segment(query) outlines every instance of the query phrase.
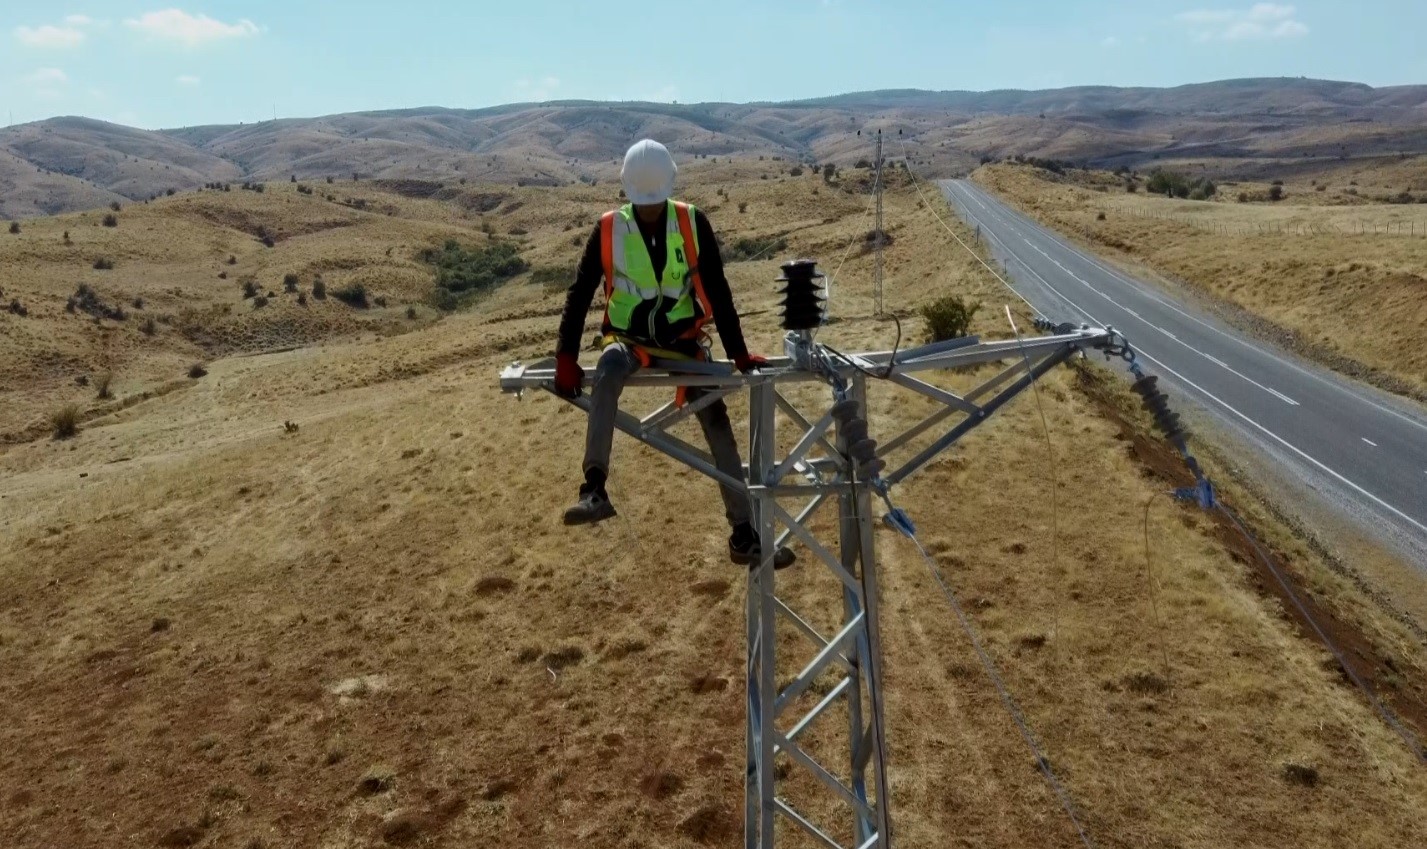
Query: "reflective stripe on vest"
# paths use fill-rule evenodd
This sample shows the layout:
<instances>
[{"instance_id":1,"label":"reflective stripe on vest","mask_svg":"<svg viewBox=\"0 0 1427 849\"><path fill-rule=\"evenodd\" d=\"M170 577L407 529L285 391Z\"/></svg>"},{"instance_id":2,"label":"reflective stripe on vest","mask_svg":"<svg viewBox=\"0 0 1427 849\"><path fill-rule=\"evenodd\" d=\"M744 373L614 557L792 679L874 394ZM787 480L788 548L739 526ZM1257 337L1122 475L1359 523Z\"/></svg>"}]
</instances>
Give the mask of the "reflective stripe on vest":
<instances>
[{"instance_id":1,"label":"reflective stripe on vest","mask_svg":"<svg viewBox=\"0 0 1427 849\"><path fill-rule=\"evenodd\" d=\"M607 213L601 218L601 256L604 269L607 304L606 321L614 329L653 336L652 316L658 312L670 324L695 319L693 328L681 334L681 338L696 338L712 313L697 270L698 238L693 223L694 206L670 200L666 220L666 258L662 275L656 275L632 204ZM645 302L654 302L650 328L630 328L633 313Z\"/></svg>"}]
</instances>

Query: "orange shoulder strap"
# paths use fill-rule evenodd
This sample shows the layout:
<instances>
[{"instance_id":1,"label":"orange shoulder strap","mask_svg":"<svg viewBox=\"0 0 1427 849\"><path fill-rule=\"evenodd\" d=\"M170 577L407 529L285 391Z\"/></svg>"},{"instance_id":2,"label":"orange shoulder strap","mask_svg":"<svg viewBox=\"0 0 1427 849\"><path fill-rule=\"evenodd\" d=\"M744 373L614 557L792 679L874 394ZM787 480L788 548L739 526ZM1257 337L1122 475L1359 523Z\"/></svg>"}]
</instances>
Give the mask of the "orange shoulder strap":
<instances>
[{"instance_id":1,"label":"orange shoulder strap","mask_svg":"<svg viewBox=\"0 0 1427 849\"><path fill-rule=\"evenodd\" d=\"M702 331L702 326L712 318L713 311L702 284L702 279L698 267L698 247L689 206L685 202L674 202L679 228L684 243L692 278L694 296L700 304L702 315L694 328L684 335L687 339L697 337Z\"/></svg>"}]
</instances>

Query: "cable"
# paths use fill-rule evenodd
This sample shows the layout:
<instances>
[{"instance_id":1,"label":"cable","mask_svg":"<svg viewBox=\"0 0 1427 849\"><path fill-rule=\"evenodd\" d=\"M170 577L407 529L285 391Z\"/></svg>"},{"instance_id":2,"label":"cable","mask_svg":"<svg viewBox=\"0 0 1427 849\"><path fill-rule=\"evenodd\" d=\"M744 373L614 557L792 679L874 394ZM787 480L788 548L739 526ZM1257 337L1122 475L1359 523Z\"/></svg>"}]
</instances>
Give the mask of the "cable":
<instances>
[{"instance_id":1,"label":"cable","mask_svg":"<svg viewBox=\"0 0 1427 849\"><path fill-rule=\"evenodd\" d=\"M1161 495L1173 495L1169 492L1157 491L1151 495L1144 505L1144 532L1146 575L1146 579L1151 607L1160 636L1159 644L1165 671L1165 680L1169 683L1171 671L1165 639L1166 630L1158 608L1151 556L1149 529L1149 521L1150 509L1155 499Z\"/></svg>"},{"instance_id":2,"label":"cable","mask_svg":"<svg viewBox=\"0 0 1427 849\"><path fill-rule=\"evenodd\" d=\"M1051 495L1050 499L1051 515L1051 574L1054 575L1058 566L1058 476L1056 460L1047 419L1038 387L1038 380L1024 346L1024 342L1008 306L1003 306L1012 331L1015 337L1031 382L1031 386L1045 437L1051 477ZM1060 600L1057 595L1053 609L1053 619L1052 636L1057 638L1060 612ZM1059 653L1058 643L1057 639L1055 651Z\"/></svg>"},{"instance_id":3,"label":"cable","mask_svg":"<svg viewBox=\"0 0 1427 849\"><path fill-rule=\"evenodd\" d=\"M973 249L965 243L949 224L945 221L932 203L928 201L915 175L910 166L910 157L906 147L906 143L903 139L901 143L904 150L904 165L920 198L937 220L955 240L999 281L1017 297L1021 300L1038 316L1044 319L1049 318L998 273Z\"/></svg>"},{"instance_id":4,"label":"cable","mask_svg":"<svg viewBox=\"0 0 1427 849\"><path fill-rule=\"evenodd\" d=\"M989 654L982 644L973 626L934 561L914 535L907 535L923 558L976 651L988 676L997 690L1003 705L1036 758L1037 765L1056 795L1084 845L1090 849L1095 849L1095 845L1082 824L1073 800L1058 778Z\"/></svg>"},{"instance_id":5,"label":"cable","mask_svg":"<svg viewBox=\"0 0 1427 849\"><path fill-rule=\"evenodd\" d=\"M1366 682L1348 664L1343 654L1311 614L1306 606L1274 563L1237 515L1220 501L1217 506L1233 523L1253 548L1260 561L1267 567L1284 592L1324 645L1334 657L1343 671L1362 692L1379 714L1409 747L1420 762L1427 763L1427 753L1415 736L1397 719Z\"/></svg>"}]
</instances>

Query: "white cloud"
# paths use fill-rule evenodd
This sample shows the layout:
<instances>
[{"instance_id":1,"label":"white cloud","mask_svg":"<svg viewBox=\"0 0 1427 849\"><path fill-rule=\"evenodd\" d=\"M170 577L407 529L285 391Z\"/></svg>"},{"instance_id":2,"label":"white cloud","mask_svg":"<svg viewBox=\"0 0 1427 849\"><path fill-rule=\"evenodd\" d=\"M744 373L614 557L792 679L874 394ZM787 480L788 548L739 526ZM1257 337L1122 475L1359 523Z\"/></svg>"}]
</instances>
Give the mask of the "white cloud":
<instances>
[{"instance_id":1,"label":"white cloud","mask_svg":"<svg viewBox=\"0 0 1427 849\"><path fill-rule=\"evenodd\" d=\"M194 15L175 8L146 13L137 18L124 20L125 25L155 39L175 42L189 48L220 40L253 36L259 32L259 27L250 20L242 19L230 24L215 19L203 14Z\"/></svg>"},{"instance_id":2,"label":"white cloud","mask_svg":"<svg viewBox=\"0 0 1427 849\"><path fill-rule=\"evenodd\" d=\"M47 25L37 27L17 26L14 32L17 39L27 46L46 48L69 48L76 47L85 41L85 33L76 28Z\"/></svg>"},{"instance_id":3,"label":"white cloud","mask_svg":"<svg viewBox=\"0 0 1427 849\"><path fill-rule=\"evenodd\" d=\"M202 80L198 76L190 75L181 75L176 78L176 82L181 85L188 86L198 86Z\"/></svg>"},{"instance_id":4,"label":"white cloud","mask_svg":"<svg viewBox=\"0 0 1427 849\"><path fill-rule=\"evenodd\" d=\"M64 23L74 26L86 26L94 23L94 19L82 14L71 14L64 17Z\"/></svg>"},{"instance_id":5,"label":"white cloud","mask_svg":"<svg viewBox=\"0 0 1427 849\"><path fill-rule=\"evenodd\" d=\"M1119 37L1113 36L1108 36L1101 41L1101 45L1104 47L1109 48L1117 47L1120 43Z\"/></svg>"},{"instance_id":6,"label":"white cloud","mask_svg":"<svg viewBox=\"0 0 1427 849\"><path fill-rule=\"evenodd\" d=\"M1246 9L1201 9L1186 11L1175 15L1176 20L1194 27L1196 41L1206 41L1214 39L1233 40L1259 40L1304 37L1309 31L1308 27L1296 18L1297 11L1294 6L1271 3L1258 3Z\"/></svg>"},{"instance_id":7,"label":"white cloud","mask_svg":"<svg viewBox=\"0 0 1427 849\"><path fill-rule=\"evenodd\" d=\"M28 83L39 85L63 83L67 81L68 77L63 70L56 68L41 68L24 76L24 80Z\"/></svg>"},{"instance_id":8,"label":"white cloud","mask_svg":"<svg viewBox=\"0 0 1427 849\"><path fill-rule=\"evenodd\" d=\"M519 100L537 102L549 100L555 91L560 85L560 80L553 76L547 76L541 79L533 81L528 79L517 80L514 87L516 96Z\"/></svg>"}]
</instances>

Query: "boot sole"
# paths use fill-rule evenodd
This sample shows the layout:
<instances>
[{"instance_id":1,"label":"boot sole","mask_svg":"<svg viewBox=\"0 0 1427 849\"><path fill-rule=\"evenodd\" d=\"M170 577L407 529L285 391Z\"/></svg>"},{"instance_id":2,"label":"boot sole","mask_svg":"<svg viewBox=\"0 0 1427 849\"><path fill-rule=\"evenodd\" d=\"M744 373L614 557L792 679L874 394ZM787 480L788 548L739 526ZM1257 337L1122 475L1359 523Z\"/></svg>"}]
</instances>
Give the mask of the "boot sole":
<instances>
[{"instance_id":1,"label":"boot sole","mask_svg":"<svg viewBox=\"0 0 1427 849\"><path fill-rule=\"evenodd\" d=\"M730 551L730 559L734 564L747 566L751 568L760 565L761 560L756 560L749 555L734 552ZM784 569L796 564L797 561L796 556L784 563L780 564L775 559L774 566L775 571Z\"/></svg>"},{"instance_id":2,"label":"boot sole","mask_svg":"<svg viewBox=\"0 0 1427 849\"><path fill-rule=\"evenodd\" d=\"M564 514L563 523L567 526L578 526L598 523L617 516L617 512L611 505L593 514L573 514L569 512Z\"/></svg>"}]
</instances>

